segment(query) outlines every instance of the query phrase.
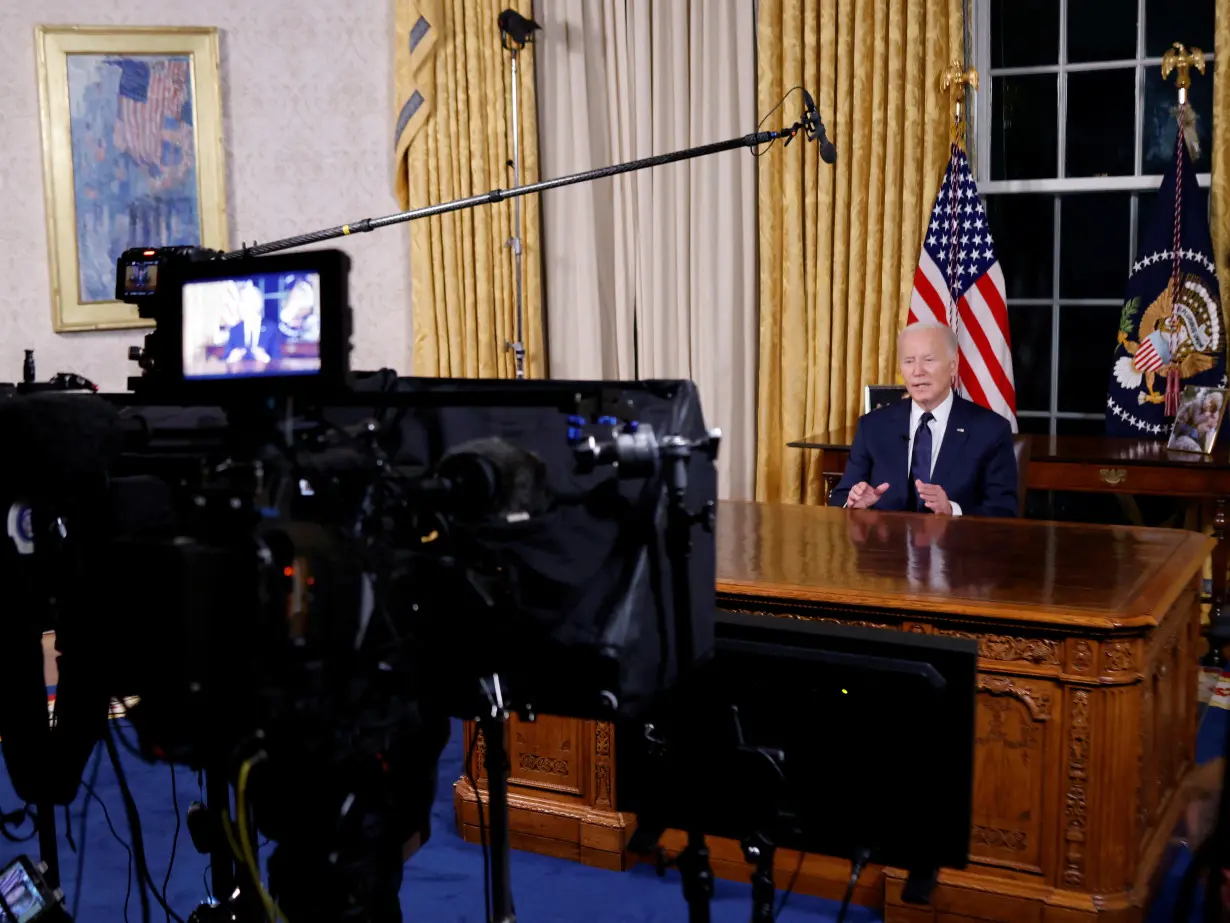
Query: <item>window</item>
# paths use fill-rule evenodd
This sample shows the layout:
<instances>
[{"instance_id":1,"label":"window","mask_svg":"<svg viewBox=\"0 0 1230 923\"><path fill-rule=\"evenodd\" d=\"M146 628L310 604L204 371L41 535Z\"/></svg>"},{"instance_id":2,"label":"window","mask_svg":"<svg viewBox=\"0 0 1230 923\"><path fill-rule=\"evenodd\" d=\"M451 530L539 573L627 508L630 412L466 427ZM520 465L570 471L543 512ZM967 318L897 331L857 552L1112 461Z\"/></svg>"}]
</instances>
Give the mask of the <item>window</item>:
<instances>
[{"instance_id":1,"label":"window","mask_svg":"<svg viewBox=\"0 0 1230 923\"><path fill-rule=\"evenodd\" d=\"M1175 41L1203 49L1208 63L1204 76L1193 70L1189 101L1197 113L1202 150L1211 145L1214 0L975 0L973 28L975 65L981 79L971 131L971 156L1005 278L1020 428L1023 433L1103 433L1104 407L1120 307L1141 229L1149 221L1158 186L1173 154L1177 126L1169 110L1176 104L1175 76L1161 80L1161 55ZM1209 173L1199 172L1200 186L1209 187ZM1207 153L1195 166L1207 171Z\"/></svg>"}]
</instances>

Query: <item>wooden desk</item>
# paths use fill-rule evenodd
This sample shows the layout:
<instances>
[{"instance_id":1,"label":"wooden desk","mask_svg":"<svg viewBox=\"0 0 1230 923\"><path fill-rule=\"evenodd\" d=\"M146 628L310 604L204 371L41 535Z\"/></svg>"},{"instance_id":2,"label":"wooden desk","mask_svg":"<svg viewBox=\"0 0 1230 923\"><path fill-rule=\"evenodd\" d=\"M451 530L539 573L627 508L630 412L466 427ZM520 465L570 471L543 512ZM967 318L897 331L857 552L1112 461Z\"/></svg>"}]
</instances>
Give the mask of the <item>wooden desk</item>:
<instances>
[{"instance_id":1,"label":"wooden desk","mask_svg":"<svg viewBox=\"0 0 1230 923\"><path fill-rule=\"evenodd\" d=\"M1090 436L1031 435L1027 487L1031 490L1153 495L1211 501L1213 508L1213 536L1216 541L1213 553L1212 602L1209 625L1217 626L1227 602L1230 544L1226 543L1227 503L1230 498L1230 444L1220 444L1212 455L1168 451L1162 441ZM855 432L851 430L811 435L787 446L821 451L825 498L844 472Z\"/></svg>"},{"instance_id":2,"label":"wooden desk","mask_svg":"<svg viewBox=\"0 0 1230 923\"><path fill-rule=\"evenodd\" d=\"M981 647L971 865L963 872L944 872L930 907L902 904L903 874L891 869L868 869L855 900L884 909L886 923L973 920L1049 923L1139 920L1165 846L1183 804L1182 786L1195 757L1199 576L1212 541L1193 532L1014 520L985 520L795 506L723 502L717 524L719 603L723 609L975 638ZM620 870L630 863L623 851L635 819L616 810L615 735L611 724L547 717L510 727L512 846ZM807 855L797 888L840 900L849 872L847 861ZM475 791L464 779L454 787L458 827L467 840L478 841ZM748 878L736 843L711 840L715 872L723 877ZM797 867L798 853L778 853L778 886L784 888ZM667 845L681 849L683 838L671 832Z\"/></svg>"}]
</instances>

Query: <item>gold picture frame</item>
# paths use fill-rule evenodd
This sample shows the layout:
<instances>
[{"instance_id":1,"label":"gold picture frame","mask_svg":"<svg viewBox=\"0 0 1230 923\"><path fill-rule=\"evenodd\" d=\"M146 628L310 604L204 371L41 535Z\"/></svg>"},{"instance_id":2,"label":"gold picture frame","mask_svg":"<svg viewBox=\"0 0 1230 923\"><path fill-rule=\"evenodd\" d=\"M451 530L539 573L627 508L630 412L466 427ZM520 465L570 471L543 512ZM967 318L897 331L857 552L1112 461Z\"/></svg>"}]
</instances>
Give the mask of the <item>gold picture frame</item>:
<instances>
[{"instance_id":1,"label":"gold picture frame","mask_svg":"<svg viewBox=\"0 0 1230 923\"><path fill-rule=\"evenodd\" d=\"M1226 411L1227 401L1230 397L1230 390L1211 387L1188 386L1183 391L1167 445L1168 450L1212 454Z\"/></svg>"},{"instance_id":2,"label":"gold picture frame","mask_svg":"<svg viewBox=\"0 0 1230 923\"><path fill-rule=\"evenodd\" d=\"M149 327L153 322L139 318L136 307L115 300L115 261L127 247L185 245L227 250L227 229L218 30L211 27L42 26L35 28L53 328L58 333Z\"/></svg>"},{"instance_id":3,"label":"gold picture frame","mask_svg":"<svg viewBox=\"0 0 1230 923\"><path fill-rule=\"evenodd\" d=\"M905 399L908 395L908 390L904 385L888 384L876 384L864 386L863 413L864 415L900 400Z\"/></svg>"}]
</instances>

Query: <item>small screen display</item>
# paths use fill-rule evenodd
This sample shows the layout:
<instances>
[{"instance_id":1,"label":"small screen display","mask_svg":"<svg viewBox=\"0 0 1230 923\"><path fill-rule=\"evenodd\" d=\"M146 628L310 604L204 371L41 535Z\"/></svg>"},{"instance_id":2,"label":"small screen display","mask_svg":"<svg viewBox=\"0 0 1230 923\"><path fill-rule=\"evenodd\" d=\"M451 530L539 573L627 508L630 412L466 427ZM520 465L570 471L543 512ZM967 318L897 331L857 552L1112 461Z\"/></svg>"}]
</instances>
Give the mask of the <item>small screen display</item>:
<instances>
[{"instance_id":1,"label":"small screen display","mask_svg":"<svg viewBox=\"0 0 1230 923\"><path fill-rule=\"evenodd\" d=\"M312 271L289 273L255 273L242 276L188 282L182 288L182 366L185 380L317 375L321 370L320 343L320 273Z\"/></svg>"},{"instance_id":2,"label":"small screen display","mask_svg":"<svg viewBox=\"0 0 1230 923\"><path fill-rule=\"evenodd\" d=\"M127 263L124 267L124 297L150 296L156 293L157 285L158 263L153 261Z\"/></svg>"},{"instance_id":3,"label":"small screen display","mask_svg":"<svg viewBox=\"0 0 1230 923\"><path fill-rule=\"evenodd\" d=\"M36 920L46 908L46 904L39 892L35 883L19 859L0 871L0 890L5 902L15 915L15 923L29 923ZM14 919L0 907L0 922L5 923L14 923Z\"/></svg>"}]
</instances>

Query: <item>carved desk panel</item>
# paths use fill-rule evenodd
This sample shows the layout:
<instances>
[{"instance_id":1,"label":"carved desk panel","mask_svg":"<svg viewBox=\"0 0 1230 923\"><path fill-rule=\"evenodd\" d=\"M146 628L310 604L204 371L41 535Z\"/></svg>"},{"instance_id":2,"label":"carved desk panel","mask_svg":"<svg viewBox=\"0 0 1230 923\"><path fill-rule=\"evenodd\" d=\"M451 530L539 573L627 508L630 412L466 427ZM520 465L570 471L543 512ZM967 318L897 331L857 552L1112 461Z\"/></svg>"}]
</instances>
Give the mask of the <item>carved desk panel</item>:
<instances>
[{"instance_id":1,"label":"carved desk panel","mask_svg":"<svg viewBox=\"0 0 1230 923\"><path fill-rule=\"evenodd\" d=\"M719 606L730 611L975 638L980 648L971 865L962 872L944 872L930 907L909 906L901 901L903 872L873 867L864 873L854 900L883 909L887 923L967 920L1012 921L1138 920L1183 802L1183 781L1194 760L1196 672L1199 642L1198 576L1212 540L1181 531L990 520L723 503L718 524ZM541 717L534 725L511 725L513 846L615 869L629 867L625 849L635 818L615 810L615 732L605 723ZM840 900L850 871L845 860L779 851L777 884L784 887L799 867L798 890ZM735 842L711 840L715 873L745 880L749 871ZM467 839L478 840L475 789L464 779L455 788L459 828ZM671 831L664 842L672 851L684 847L683 836Z\"/></svg>"}]
</instances>

